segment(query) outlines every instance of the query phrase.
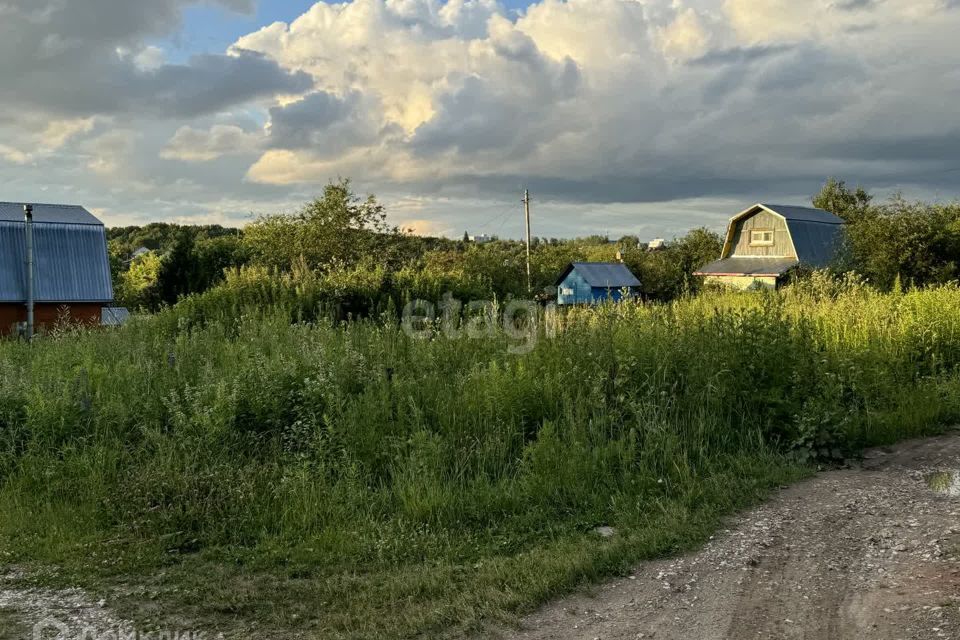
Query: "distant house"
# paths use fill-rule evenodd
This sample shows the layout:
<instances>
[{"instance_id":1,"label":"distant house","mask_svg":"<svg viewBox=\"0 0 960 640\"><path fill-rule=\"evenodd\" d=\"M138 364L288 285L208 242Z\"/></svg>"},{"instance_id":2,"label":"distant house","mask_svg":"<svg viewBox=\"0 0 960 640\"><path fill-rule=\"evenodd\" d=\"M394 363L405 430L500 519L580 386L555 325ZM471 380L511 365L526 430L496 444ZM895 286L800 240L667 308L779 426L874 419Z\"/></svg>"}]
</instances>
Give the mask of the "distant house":
<instances>
[{"instance_id":1,"label":"distant house","mask_svg":"<svg viewBox=\"0 0 960 640\"><path fill-rule=\"evenodd\" d=\"M152 253L152 250L146 247L142 246L132 252L131 256L131 260L135 260L139 258L148 254Z\"/></svg>"},{"instance_id":2,"label":"distant house","mask_svg":"<svg viewBox=\"0 0 960 640\"><path fill-rule=\"evenodd\" d=\"M557 301L558 305L595 304L608 300L619 301L624 298L624 292L631 297L639 294L640 282L623 263L585 263L579 262L568 265L557 280Z\"/></svg>"},{"instance_id":3,"label":"distant house","mask_svg":"<svg viewBox=\"0 0 960 640\"><path fill-rule=\"evenodd\" d=\"M661 238L656 239L652 240L647 243L647 249L651 251L659 250L665 248L666 244L665 239Z\"/></svg>"},{"instance_id":4,"label":"distant house","mask_svg":"<svg viewBox=\"0 0 960 640\"><path fill-rule=\"evenodd\" d=\"M720 259L699 269L694 275L706 276L706 281L720 283L739 289L756 288L776 288L789 271L801 265L813 268L822 268L832 264L842 243L844 228L842 219L824 210L809 207L757 204L734 216L729 223Z\"/></svg>"},{"instance_id":5,"label":"distant house","mask_svg":"<svg viewBox=\"0 0 960 640\"><path fill-rule=\"evenodd\" d=\"M488 243L493 241L493 237L489 235L481 234L469 236L469 240L474 243L479 244L483 244Z\"/></svg>"},{"instance_id":6,"label":"distant house","mask_svg":"<svg viewBox=\"0 0 960 640\"><path fill-rule=\"evenodd\" d=\"M130 311L125 307L120 307L104 306L101 310L101 326L121 326L127 323L130 318Z\"/></svg>"},{"instance_id":7,"label":"distant house","mask_svg":"<svg viewBox=\"0 0 960 640\"><path fill-rule=\"evenodd\" d=\"M35 326L38 330L53 324L67 313L72 321L101 324L101 308L113 301L113 292L104 225L83 207L66 205L33 204L32 219ZM27 283L26 223L23 204L0 203L0 334L6 335L16 331L26 323Z\"/></svg>"}]
</instances>

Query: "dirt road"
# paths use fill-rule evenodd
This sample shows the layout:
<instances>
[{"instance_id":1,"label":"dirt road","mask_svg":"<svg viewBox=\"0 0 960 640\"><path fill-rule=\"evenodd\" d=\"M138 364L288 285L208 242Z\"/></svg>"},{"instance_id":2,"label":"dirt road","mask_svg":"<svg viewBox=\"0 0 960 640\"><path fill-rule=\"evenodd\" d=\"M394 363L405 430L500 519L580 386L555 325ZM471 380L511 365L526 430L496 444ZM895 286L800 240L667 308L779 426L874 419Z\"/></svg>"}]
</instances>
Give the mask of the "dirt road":
<instances>
[{"instance_id":1,"label":"dirt road","mask_svg":"<svg viewBox=\"0 0 960 640\"><path fill-rule=\"evenodd\" d=\"M783 491L768 504L738 518L730 529L717 535L703 550L684 558L643 564L631 576L595 589L591 595L578 595L556 602L524 620L521 630L507 635L525 640L622 639L656 638L660 640L761 639L960 639L960 464L960 434L906 444L869 453L861 468L828 472Z\"/></svg>"}]
</instances>

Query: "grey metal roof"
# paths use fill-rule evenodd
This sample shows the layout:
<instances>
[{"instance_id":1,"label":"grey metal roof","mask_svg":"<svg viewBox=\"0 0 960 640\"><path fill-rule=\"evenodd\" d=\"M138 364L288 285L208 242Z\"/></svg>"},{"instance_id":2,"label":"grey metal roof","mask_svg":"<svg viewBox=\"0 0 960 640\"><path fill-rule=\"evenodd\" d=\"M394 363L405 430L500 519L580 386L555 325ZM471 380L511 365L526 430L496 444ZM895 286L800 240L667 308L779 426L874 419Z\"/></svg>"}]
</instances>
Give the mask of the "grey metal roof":
<instances>
[{"instance_id":1,"label":"grey metal roof","mask_svg":"<svg viewBox=\"0 0 960 640\"><path fill-rule=\"evenodd\" d=\"M843 224L825 224L818 222L791 220L787 224L798 258L802 264L815 268L821 268L829 266L835 259L842 244L844 232Z\"/></svg>"},{"instance_id":2,"label":"grey metal roof","mask_svg":"<svg viewBox=\"0 0 960 640\"><path fill-rule=\"evenodd\" d=\"M695 275L738 275L761 276L778 276L783 274L800 263L797 259L791 258L738 257L730 257L710 263L695 272Z\"/></svg>"},{"instance_id":3,"label":"grey metal roof","mask_svg":"<svg viewBox=\"0 0 960 640\"><path fill-rule=\"evenodd\" d=\"M100 221L82 206L51 204L32 203L33 209L33 219L35 223L83 224L88 225L103 225ZM23 203L0 202L0 221L22 222L24 218Z\"/></svg>"},{"instance_id":4,"label":"grey metal roof","mask_svg":"<svg viewBox=\"0 0 960 640\"><path fill-rule=\"evenodd\" d=\"M105 230L101 223L35 223L33 228L35 255L35 301L40 302L109 302L113 300L113 293ZM0 302L26 302L25 231L22 216L16 222L0 220Z\"/></svg>"},{"instance_id":5,"label":"grey metal roof","mask_svg":"<svg viewBox=\"0 0 960 640\"><path fill-rule=\"evenodd\" d=\"M619 288L624 287L638 287L642 284L623 263L610 263L596 262L592 263L580 262L570 263L557 280L557 286L566 278L569 273L575 269L591 287Z\"/></svg>"},{"instance_id":6,"label":"grey metal roof","mask_svg":"<svg viewBox=\"0 0 960 640\"><path fill-rule=\"evenodd\" d=\"M789 222L813 222L827 224L840 225L844 224L844 220L831 213L821 209L801 206L768 204L762 204L762 206L775 212L782 216Z\"/></svg>"}]
</instances>

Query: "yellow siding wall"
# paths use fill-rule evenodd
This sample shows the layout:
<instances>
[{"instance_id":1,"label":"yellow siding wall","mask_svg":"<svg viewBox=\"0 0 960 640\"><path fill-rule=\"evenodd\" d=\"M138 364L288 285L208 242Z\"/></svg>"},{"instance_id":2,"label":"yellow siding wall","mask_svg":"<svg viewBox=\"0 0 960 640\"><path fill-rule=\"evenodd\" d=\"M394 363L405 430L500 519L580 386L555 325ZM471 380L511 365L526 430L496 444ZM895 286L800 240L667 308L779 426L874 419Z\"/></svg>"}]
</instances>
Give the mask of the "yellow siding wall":
<instances>
[{"instance_id":1,"label":"yellow siding wall","mask_svg":"<svg viewBox=\"0 0 960 640\"><path fill-rule=\"evenodd\" d=\"M708 276L704 279L706 284L718 284L729 288L738 290L757 289L775 289L777 284L777 277L743 276Z\"/></svg>"},{"instance_id":2,"label":"yellow siding wall","mask_svg":"<svg viewBox=\"0 0 960 640\"><path fill-rule=\"evenodd\" d=\"M789 237L785 221L781 218L766 211L762 211L739 222L733 232L731 256L758 256L781 257L796 257L796 253ZM774 244L770 246L750 246L750 232L755 229L774 230Z\"/></svg>"}]
</instances>

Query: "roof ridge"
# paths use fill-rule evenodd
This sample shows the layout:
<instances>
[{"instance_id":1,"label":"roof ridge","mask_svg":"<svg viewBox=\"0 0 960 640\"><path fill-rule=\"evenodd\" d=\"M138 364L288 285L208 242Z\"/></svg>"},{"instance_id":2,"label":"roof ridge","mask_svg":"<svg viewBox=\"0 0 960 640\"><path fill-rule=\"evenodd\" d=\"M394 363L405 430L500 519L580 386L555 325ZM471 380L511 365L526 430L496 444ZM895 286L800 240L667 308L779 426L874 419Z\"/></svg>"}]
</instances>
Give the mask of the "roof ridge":
<instances>
[{"instance_id":1,"label":"roof ridge","mask_svg":"<svg viewBox=\"0 0 960 640\"><path fill-rule=\"evenodd\" d=\"M786 207L808 209L812 210L825 211L830 212L822 208L805 205L798 205L781 203L777 203L761 202L760 205L764 206L773 207L777 206Z\"/></svg>"},{"instance_id":2,"label":"roof ridge","mask_svg":"<svg viewBox=\"0 0 960 640\"><path fill-rule=\"evenodd\" d=\"M86 208L82 205L77 204L55 203L31 202L1 201L0 200L0 205L9 205L22 206L28 204L35 206L51 207L70 208Z\"/></svg>"}]
</instances>

